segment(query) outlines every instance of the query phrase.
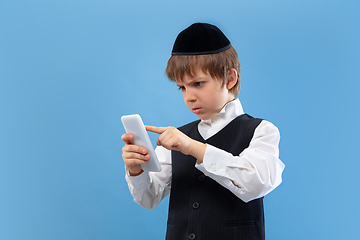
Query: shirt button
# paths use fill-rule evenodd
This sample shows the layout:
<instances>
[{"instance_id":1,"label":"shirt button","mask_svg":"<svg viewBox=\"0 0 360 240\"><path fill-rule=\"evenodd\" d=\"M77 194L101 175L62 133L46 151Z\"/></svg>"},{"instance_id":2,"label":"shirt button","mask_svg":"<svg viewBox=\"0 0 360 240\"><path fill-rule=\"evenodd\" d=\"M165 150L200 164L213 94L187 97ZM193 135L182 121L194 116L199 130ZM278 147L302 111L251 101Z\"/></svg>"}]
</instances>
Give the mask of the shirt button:
<instances>
[{"instance_id":1,"label":"shirt button","mask_svg":"<svg viewBox=\"0 0 360 240\"><path fill-rule=\"evenodd\" d=\"M211 167L211 170L215 172L217 171L217 167L214 163Z\"/></svg>"},{"instance_id":2,"label":"shirt button","mask_svg":"<svg viewBox=\"0 0 360 240\"><path fill-rule=\"evenodd\" d=\"M205 175L201 175L198 177L199 181L203 182L205 179L206 178Z\"/></svg>"},{"instance_id":3,"label":"shirt button","mask_svg":"<svg viewBox=\"0 0 360 240\"><path fill-rule=\"evenodd\" d=\"M191 233L188 237L190 240L194 240L196 238L195 234Z\"/></svg>"},{"instance_id":4,"label":"shirt button","mask_svg":"<svg viewBox=\"0 0 360 240\"><path fill-rule=\"evenodd\" d=\"M193 204L193 208L196 209L198 209L200 204L198 202L194 202Z\"/></svg>"}]
</instances>

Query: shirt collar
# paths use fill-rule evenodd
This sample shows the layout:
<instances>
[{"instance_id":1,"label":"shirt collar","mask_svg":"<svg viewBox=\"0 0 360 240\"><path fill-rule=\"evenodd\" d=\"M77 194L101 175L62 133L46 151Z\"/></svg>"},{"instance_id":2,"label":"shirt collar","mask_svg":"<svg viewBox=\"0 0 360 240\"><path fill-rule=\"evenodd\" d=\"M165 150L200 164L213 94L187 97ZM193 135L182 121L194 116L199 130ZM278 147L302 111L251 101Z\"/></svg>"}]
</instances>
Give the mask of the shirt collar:
<instances>
[{"instance_id":1,"label":"shirt collar","mask_svg":"<svg viewBox=\"0 0 360 240\"><path fill-rule=\"evenodd\" d=\"M239 99L237 98L232 101L228 102L214 118L207 120L201 120L201 123L204 123L211 126L212 125L220 121L230 121L239 116L243 114L244 114L244 112L241 104Z\"/></svg>"}]
</instances>

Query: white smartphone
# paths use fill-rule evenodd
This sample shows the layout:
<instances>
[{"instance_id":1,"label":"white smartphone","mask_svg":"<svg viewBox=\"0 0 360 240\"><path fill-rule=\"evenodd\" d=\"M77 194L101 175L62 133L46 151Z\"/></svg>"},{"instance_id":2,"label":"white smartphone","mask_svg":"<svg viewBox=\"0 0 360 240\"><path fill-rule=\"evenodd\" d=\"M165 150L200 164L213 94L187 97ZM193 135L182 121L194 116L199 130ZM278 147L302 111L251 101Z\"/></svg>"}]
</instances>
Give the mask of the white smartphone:
<instances>
[{"instance_id":1,"label":"white smartphone","mask_svg":"<svg viewBox=\"0 0 360 240\"><path fill-rule=\"evenodd\" d=\"M120 117L126 132L134 135L132 142L135 145L141 146L146 148L150 157L150 158L147 164L141 164L142 169L145 171L157 172L161 171L161 167L151 142L144 125L140 115L136 114L132 114L134 115L127 115Z\"/></svg>"}]
</instances>

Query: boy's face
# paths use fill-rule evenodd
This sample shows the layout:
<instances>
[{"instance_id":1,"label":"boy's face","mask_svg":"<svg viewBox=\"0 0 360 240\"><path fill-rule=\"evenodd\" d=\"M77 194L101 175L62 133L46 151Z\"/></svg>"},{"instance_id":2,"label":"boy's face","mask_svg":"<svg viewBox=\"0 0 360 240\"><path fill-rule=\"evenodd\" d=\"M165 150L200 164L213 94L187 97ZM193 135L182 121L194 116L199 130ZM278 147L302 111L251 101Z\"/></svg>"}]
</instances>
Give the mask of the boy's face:
<instances>
[{"instance_id":1,"label":"boy's face","mask_svg":"<svg viewBox=\"0 0 360 240\"><path fill-rule=\"evenodd\" d=\"M234 99L234 95L228 91L226 85L222 87L221 80L216 79L205 73L201 70L197 69L192 77L188 75L185 75L182 81L177 81L177 85L182 91L184 100L187 107L201 119L206 120L212 119L226 104Z\"/></svg>"}]
</instances>

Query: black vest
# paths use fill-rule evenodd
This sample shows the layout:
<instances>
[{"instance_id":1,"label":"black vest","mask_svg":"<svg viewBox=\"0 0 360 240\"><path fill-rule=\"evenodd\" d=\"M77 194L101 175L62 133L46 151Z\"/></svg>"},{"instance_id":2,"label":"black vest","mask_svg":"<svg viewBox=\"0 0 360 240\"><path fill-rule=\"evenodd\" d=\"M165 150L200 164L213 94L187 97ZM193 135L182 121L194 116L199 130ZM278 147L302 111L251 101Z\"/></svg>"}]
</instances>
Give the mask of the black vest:
<instances>
[{"instance_id":1,"label":"black vest","mask_svg":"<svg viewBox=\"0 0 360 240\"><path fill-rule=\"evenodd\" d=\"M228 190L209 177L206 177L202 172L195 168L196 159L189 155L185 155L180 152L172 151L172 183L170 197L168 220L166 236L166 240L185 240L189 239L204 240L231 240L235 239L254 240L261 240L265 239L263 198L261 198L245 203ZM255 130L262 120L253 118L245 114L236 118L218 133L206 140L202 138L198 131L198 124L200 120L190 123L179 128L179 130L195 140L212 145L235 155L239 155L249 144L253 136Z\"/></svg>"}]
</instances>

